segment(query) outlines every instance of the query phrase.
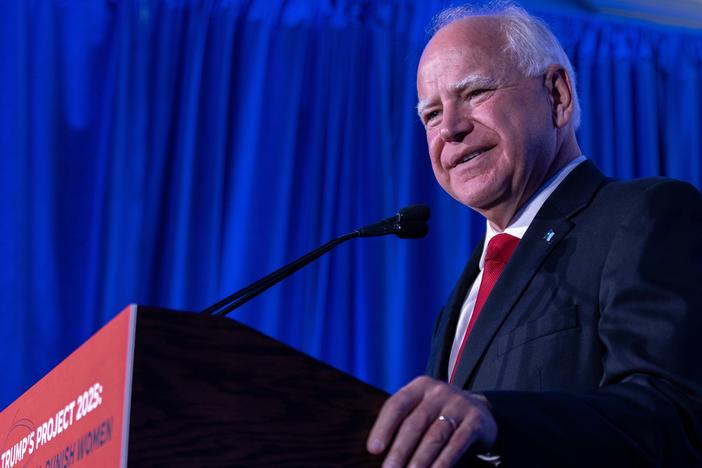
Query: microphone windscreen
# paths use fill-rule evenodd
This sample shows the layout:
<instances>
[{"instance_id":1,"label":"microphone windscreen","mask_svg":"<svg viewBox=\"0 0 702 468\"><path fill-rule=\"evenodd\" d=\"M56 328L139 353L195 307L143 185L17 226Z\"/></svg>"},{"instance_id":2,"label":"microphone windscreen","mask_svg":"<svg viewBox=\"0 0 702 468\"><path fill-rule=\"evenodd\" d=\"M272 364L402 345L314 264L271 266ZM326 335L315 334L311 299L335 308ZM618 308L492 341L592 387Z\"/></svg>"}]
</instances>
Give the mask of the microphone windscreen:
<instances>
[{"instance_id":1,"label":"microphone windscreen","mask_svg":"<svg viewBox=\"0 0 702 468\"><path fill-rule=\"evenodd\" d=\"M419 238L426 236L428 232L428 224L424 221L406 221L404 222L398 223L393 226L393 231L396 236L400 238L406 239L410 239Z\"/></svg>"},{"instance_id":2,"label":"microphone windscreen","mask_svg":"<svg viewBox=\"0 0 702 468\"><path fill-rule=\"evenodd\" d=\"M419 204L417 205L411 205L403 208L399 210L398 214L401 220L408 220L427 221L430 216L430 208L426 205Z\"/></svg>"},{"instance_id":3,"label":"microphone windscreen","mask_svg":"<svg viewBox=\"0 0 702 468\"><path fill-rule=\"evenodd\" d=\"M420 238L425 236L428 232L428 228L427 221L430 216L430 208L426 205L410 205L399 210L396 223L393 226L393 233L400 238Z\"/></svg>"}]
</instances>

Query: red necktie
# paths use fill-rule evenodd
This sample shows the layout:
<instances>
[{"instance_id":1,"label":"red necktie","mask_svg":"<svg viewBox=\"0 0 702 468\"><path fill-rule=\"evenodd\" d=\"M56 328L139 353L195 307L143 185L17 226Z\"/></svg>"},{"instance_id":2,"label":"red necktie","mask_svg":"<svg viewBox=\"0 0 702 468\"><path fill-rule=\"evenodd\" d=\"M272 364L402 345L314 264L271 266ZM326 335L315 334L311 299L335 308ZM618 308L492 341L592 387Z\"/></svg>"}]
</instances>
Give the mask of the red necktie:
<instances>
[{"instance_id":1,"label":"red necktie","mask_svg":"<svg viewBox=\"0 0 702 468\"><path fill-rule=\"evenodd\" d=\"M478 292L472 315L465 333L455 361L453 371L449 382L453 382L454 377L460 361L462 353L475 322L486 300L512 254L521 239L508 234L501 233L496 235L490 239L486 251L482 280Z\"/></svg>"}]
</instances>

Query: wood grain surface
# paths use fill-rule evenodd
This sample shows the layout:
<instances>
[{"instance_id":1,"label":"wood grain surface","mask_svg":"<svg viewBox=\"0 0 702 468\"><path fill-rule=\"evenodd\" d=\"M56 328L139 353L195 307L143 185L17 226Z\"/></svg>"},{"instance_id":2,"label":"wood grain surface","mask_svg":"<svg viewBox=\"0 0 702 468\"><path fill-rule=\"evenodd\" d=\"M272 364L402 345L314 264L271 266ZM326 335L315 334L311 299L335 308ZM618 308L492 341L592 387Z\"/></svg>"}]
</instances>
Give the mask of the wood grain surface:
<instances>
[{"instance_id":1,"label":"wood grain surface","mask_svg":"<svg viewBox=\"0 0 702 468\"><path fill-rule=\"evenodd\" d=\"M184 466L203 467L226 466L379 466L382 460L365 452L365 438L387 394L325 364L230 319L138 307L129 444L129 466Z\"/></svg>"}]
</instances>

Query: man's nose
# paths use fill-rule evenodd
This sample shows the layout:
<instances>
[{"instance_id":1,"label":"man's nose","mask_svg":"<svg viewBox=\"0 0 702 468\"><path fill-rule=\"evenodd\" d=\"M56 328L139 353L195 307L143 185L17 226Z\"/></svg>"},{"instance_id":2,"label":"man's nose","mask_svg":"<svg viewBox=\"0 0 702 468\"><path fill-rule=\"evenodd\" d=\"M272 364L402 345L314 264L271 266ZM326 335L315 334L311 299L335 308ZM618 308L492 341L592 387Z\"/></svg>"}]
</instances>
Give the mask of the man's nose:
<instances>
[{"instance_id":1,"label":"man's nose","mask_svg":"<svg viewBox=\"0 0 702 468\"><path fill-rule=\"evenodd\" d=\"M443 126L440 131L441 138L446 142L461 142L469 133L473 131L474 126L471 119L466 116L459 115L458 113L451 113L447 115L445 113L443 121Z\"/></svg>"}]
</instances>

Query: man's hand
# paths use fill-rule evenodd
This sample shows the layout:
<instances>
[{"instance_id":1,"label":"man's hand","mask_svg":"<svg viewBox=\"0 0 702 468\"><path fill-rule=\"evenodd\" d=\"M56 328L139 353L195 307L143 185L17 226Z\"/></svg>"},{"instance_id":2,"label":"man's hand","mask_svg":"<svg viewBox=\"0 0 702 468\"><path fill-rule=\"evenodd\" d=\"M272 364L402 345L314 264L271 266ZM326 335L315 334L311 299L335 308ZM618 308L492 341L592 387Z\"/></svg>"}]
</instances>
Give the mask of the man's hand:
<instances>
[{"instance_id":1,"label":"man's hand","mask_svg":"<svg viewBox=\"0 0 702 468\"><path fill-rule=\"evenodd\" d=\"M496 423L488 407L488 402L483 396L463 391L446 383L423 375L409 383L386 401L370 433L367 444L368 451L374 454L380 454L393 442L383 463L384 468L405 466L416 467L432 466L441 467L454 465L472 444L478 443L486 450L493 446L497 435Z\"/></svg>"}]
</instances>

